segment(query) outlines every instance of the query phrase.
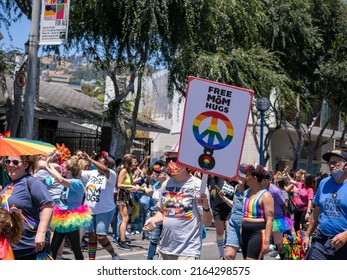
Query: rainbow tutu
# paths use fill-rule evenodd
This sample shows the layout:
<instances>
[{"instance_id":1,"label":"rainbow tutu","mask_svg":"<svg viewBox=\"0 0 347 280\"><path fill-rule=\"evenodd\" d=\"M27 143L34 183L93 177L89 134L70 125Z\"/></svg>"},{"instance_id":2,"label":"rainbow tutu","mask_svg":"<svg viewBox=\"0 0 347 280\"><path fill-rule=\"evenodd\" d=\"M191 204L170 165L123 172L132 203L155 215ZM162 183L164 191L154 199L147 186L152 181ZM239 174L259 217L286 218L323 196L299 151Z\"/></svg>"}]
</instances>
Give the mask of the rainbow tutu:
<instances>
[{"instance_id":1,"label":"rainbow tutu","mask_svg":"<svg viewBox=\"0 0 347 280\"><path fill-rule=\"evenodd\" d=\"M273 223L273 227L272 231L275 232L282 232L282 233L286 231L291 229L293 227L294 221L287 217L282 217L280 218L274 219Z\"/></svg>"},{"instance_id":2,"label":"rainbow tutu","mask_svg":"<svg viewBox=\"0 0 347 280\"><path fill-rule=\"evenodd\" d=\"M91 219L92 219L91 212L87 205L81 205L80 207L70 210L63 210L58 207L55 207L51 223L51 228L56 231L62 233L74 231L79 229L82 227L88 227Z\"/></svg>"}]
</instances>

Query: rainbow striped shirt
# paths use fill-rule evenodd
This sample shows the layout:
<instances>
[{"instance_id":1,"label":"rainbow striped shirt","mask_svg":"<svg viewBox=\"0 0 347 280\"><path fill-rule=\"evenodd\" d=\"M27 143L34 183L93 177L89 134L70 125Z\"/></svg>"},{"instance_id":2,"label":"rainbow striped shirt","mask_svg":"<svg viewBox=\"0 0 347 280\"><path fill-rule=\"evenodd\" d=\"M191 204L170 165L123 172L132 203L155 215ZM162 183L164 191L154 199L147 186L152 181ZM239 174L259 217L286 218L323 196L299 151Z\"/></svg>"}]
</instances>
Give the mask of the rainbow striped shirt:
<instances>
[{"instance_id":1,"label":"rainbow striped shirt","mask_svg":"<svg viewBox=\"0 0 347 280\"><path fill-rule=\"evenodd\" d=\"M261 197L267 190L265 189L258 192L253 198L249 198L250 193L251 189L247 189L244 196L243 203L243 207L244 213L243 217L248 218L265 218L264 212L262 207L259 205L259 201Z\"/></svg>"}]
</instances>

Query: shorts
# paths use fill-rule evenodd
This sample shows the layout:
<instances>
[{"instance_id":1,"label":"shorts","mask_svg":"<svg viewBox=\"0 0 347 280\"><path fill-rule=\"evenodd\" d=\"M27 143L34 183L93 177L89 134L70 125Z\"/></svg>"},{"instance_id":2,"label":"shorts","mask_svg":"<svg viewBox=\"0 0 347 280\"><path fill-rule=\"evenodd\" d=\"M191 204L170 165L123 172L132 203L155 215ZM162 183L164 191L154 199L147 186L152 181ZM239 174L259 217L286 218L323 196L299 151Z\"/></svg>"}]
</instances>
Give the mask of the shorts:
<instances>
[{"instance_id":1,"label":"shorts","mask_svg":"<svg viewBox=\"0 0 347 280\"><path fill-rule=\"evenodd\" d=\"M230 219L229 224L225 246L229 246L239 248L240 246L240 241L241 235L240 231L242 220L242 216L238 217L240 218Z\"/></svg>"},{"instance_id":2,"label":"shorts","mask_svg":"<svg viewBox=\"0 0 347 280\"><path fill-rule=\"evenodd\" d=\"M130 192L123 190L119 190L117 194L117 200L116 202L117 206L132 206L130 194Z\"/></svg>"},{"instance_id":3,"label":"shorts","mask_svg":"<svg viewBox=\"0 0 347 280\"><path fill-rule=\"evenodd\" d=\"M115 209L112 210L108 212L96 214L92 214L92 219L90 222L90 224L87 230L88 230L89 233L95 233L98 235L107 235L113 216Z\"/></svg>"},{"instance_id":4,"label":"shorts","mask_svg":"<svg viewBox=\"0 0 347 280\"><path fill-rule=\"evenodd\" d=\"M242 252L244 259L249 258L256 259L260 259L262 256L264 236L265 236L265 229L266 223L264 222L247 222L243 221L242 224L241 246Z\"/></svg>"},{"instance_id":5,"label":"shorts","mask_svg":"<svg viewBox=\"0 0 347 280\"><path fill-rule=\"evenodd\" d=\"M225 203L221 203L214 205L213 210L213 216L214 220L228 221L230 219L231 215L231 208Z\"/></svg>"}]
</instances>

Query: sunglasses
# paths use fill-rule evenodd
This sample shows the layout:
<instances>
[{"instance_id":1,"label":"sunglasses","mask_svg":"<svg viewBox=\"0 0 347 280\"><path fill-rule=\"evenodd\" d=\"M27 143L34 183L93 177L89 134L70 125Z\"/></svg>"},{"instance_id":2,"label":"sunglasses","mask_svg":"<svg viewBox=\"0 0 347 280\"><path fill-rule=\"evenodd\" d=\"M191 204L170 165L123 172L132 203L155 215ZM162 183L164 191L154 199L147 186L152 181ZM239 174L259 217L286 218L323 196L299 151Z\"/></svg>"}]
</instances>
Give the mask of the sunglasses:
<instances>
[{"instance_id":1,"label":"sunglasses","mask_svg":"<svg viewBox=\"0 0 347 280\"><path fill-rule=\"evenodd\" d=\"M12 160L6 159L4 160L4 164L9 165L10 165L12 161L13 164L13 165L17 166L20 162L24 162L21 160L14 160L10 161Z\"/></svg>"},{"instance_id":2,"label":"sunglasses","mask_svg":"<svg viewBox=\"0 0 347 280\"><path fill-rule=\"evenodd\" d=\"M166 159L166 163L169 163L170 161L175 162L177 162L177 157L167 157Z\"/></svg>"}]
</instances>

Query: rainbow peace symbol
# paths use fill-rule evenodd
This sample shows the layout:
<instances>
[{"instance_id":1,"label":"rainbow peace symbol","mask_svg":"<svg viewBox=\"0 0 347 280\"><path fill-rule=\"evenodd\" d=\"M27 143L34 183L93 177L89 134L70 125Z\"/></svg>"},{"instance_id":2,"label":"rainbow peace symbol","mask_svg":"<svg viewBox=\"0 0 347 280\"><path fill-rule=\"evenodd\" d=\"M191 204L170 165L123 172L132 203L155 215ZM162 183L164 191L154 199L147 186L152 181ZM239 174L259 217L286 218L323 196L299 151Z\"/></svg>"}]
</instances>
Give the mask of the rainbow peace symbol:
<instances>
[{"instance_id":1,"label":"rainbow peace symbol","mask_svg":"<svg viewBox=\"0 0 347 280\"><path fill-rule=\"evenodd\" d=\"M207 111L198 115L195 119L193 125L193 132L194 136L201 146L216 150L222 149L229 145L233 138L234 132L233 126L227 117L222 114L218 112L212 111ZM218 129L218 121L222 121L226 127L227 134L224 140ZM201 133L199 131L199 127L203 121L207 118L211 118L211 122L208 128Z\"/></svg>"}]
</instances>

